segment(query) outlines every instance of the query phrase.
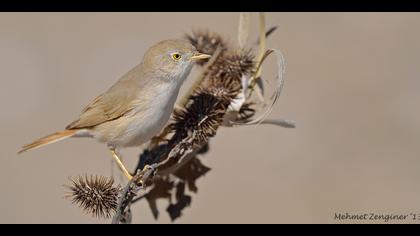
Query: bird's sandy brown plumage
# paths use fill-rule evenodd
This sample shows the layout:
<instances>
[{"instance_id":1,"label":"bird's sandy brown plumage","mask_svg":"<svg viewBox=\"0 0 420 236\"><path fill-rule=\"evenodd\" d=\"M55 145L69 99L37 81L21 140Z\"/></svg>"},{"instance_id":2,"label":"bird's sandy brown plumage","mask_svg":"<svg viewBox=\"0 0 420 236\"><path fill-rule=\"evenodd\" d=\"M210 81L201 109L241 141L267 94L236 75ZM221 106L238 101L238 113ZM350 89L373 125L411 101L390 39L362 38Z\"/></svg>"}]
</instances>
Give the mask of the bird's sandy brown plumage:
<instances>
[{"instance_id":1,"label":"bird's sandy brown plumage","mask_svg":"<svg viewBox=\"0 0 420 236\"><path fill-rule=\"evenodd\" d=\"M161 130L169 118L181 86L191 69L193 62L193 56L198 56L199 54L193 45L184 40L175 39L161 41L153 46L144 54L143 61L126 74L105 92L94 99L89 105L84 108L78 118L67 126L65 130L47 136L39 139L30 144L23 146L19 153L62 140L69 137L92 137L106 144L113 152L116 148L141 145ZM183 55L181 60L174 60L172 53Z\"/></svg>"},{"instance_id":2,"label":"bird's sandy brown plumage","mask_svg":"<svg viewBox=\"0 0 420 236\"><path fill-rule=\"evenodd\" d=\"M57 132L46 136L39 139L29 144L23 146L21 150L18 152L19 154L24 152L28 150L40 147L62 140L66 138L72 137L78 131L76 130L65 130L63 131Z\"/></svg>"}]
</instances>

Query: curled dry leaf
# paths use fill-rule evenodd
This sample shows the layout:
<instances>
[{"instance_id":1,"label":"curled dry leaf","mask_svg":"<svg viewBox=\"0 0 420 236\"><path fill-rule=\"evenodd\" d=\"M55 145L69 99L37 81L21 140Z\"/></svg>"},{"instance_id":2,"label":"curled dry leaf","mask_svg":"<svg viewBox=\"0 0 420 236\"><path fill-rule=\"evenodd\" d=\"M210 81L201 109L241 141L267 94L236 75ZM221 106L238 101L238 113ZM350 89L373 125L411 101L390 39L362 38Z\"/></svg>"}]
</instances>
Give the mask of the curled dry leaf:
<instances>
[{"instance_id":1,"label":"curled dry leaf","mask_svg":"<svg viewBox=\"0 0 420 236\"><path fill-rule=\"evenodd\" d=\"M240 48L245 48L247 42L249 37L250 26L251 18L251 14L249 13L242 12L239 17L238 36L238 43Z\"/></svg>"},{"instance_id":2,"label":"curled dry leaf","mask_svg":"<svg viewBox=\"0 0 420 236\"><path fill-rule=\"evenodd\" d=\"M283 55L280 50L272 49L268 49L262 58L258 67L259 68L261 67L264 61L271 53L275 53L275 54L277 58L277 69L276 84L274 93L269 104L267 108L263 113L263 114L258 117L247 122L234 122L235 125L254 125L259 124L265 120L272 111L276 102L281 94L284 83L285 73L285 63Z\"/></svg>"}]
</instances>

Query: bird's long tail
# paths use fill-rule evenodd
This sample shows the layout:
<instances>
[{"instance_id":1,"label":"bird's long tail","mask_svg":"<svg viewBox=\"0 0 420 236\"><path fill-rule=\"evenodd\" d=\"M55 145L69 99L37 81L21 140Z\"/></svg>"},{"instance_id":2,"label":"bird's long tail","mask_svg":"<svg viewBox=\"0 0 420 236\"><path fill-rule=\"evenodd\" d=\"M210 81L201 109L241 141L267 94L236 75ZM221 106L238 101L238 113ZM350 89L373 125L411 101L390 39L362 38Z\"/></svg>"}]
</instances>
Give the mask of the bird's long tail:
<instances>
[{"instance_id":1,"label":"bird's long tail","mask_svg":"<svg viewBox=\"0 0 420 236\"><path fill-rule=\"evenodd\" d=\"M19 154L28 150L41 147L46 145L60 141L73 136L76 134L77 130L65 130L63 131L57 132L41 138L29 144L23 146L21 150L17 153Z\"/></svg>"}]
</instances>

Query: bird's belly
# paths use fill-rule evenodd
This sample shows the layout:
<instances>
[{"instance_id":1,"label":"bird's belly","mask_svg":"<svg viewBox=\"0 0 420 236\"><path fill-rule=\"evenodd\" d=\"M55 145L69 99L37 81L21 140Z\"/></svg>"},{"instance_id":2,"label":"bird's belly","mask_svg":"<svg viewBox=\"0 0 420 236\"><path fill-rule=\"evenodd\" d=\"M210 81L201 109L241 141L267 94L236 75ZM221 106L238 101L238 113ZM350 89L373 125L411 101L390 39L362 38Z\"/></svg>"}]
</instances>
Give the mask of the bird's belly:
<instances>
[{"instance_id":1,"label":"bird's belly","mask_svg":"<svg viewBox=\"0 0 420 236\"><path fill-rule=\"evenodd\" d=\"M138 146L150 140L154 136L158 134L167 122L169 120L170 112L166 112L167 114L161 111L149 111L145 113L130 115L102 124L94 129L94 137L100 141L110 146L119 147L123 147Z\"/></svg>"},{"instance_id":2,"label":"bird's belly","mask_svg":"<svg viewBox=\"0 0 420 236\"><path fill-rule=\"evenodd\" d=\"M138 146L148 141L160 132L168 121L172 112L174 104L176 100L176 94L173 96L164 96L165 92L160 94L153 99L153 102L148 103L147 106L140 106L127 114L115 120L102 124L95 129L95 136L99 141L115 147L123 147Z\"/></svg>"},{"instance_id":3,"label":"bird's belly","mask_svg":"<svg viewBox=\"0 0 420 236\"><path fill-rule=\"evenodd\" d=\"M153 137L159 133L163 128L169 119L171 112L154 111L146 115L147 119L144 115L136 115L132 118L132 122L127 125L126 130L123 135L124 137L122 143L121 141L121 146L127 147L130 146L138 146L148 141Z\"/></svg>"}]
</instances>

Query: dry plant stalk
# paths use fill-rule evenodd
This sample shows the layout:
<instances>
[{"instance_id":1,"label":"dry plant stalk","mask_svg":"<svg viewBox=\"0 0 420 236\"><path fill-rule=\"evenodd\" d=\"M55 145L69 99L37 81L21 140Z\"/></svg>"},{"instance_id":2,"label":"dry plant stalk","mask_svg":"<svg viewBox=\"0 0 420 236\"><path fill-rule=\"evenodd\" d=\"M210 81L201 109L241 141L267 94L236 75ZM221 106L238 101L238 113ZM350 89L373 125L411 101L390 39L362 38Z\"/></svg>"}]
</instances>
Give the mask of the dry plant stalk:
<instances>
[{"instance_id":1,"label":"dry plant stalk","mask_svg":"<svg viewBox=\"0 0 420 236\"><path fill-rule=\"evenodd\" d=\"M184 193L186 188L193 192L198 190L195 181L209 171L210 169L201 163L197 156L207 151L209 139L215 136L219 126L229 126L237 124L250 124L261 123L271 110L281 91L284 68L281 64L280 76L281 86L277 88L272 103L264 114L256 120L252 119L256 113L256 103L251 101L252 89L257 86L256 80L260 78L261 65L264 60L273 50L261 54L257 57L253 54L251 49L246 49L244 45L248 34L249 22L239 24L241 35L239 39L242 47L238 49L230 45L219 35L213 32L197 30L185 37L200 51L214 56L207 64L203 64L202 72L199 76L196 83L173 113L173 120L164 130L145 150L140 156L135 175L123 189L118 192L118 202L115 196L115 188L110 183L103 180L98 181L103 184L84 184L92 180L82 178L78 181L73 181L72 193L73 201L96 216L109 216L111 212L115 212L112 223L130 223L132 218L130 208L131 204L143 199L147 200L154 216L158 217L159 212L156 205L156 200L160 198L168 199L170 204L167 210L172 220L180 216L183 209L190 204L192 198ZM102 193L112 192L113 203L108 203L109 209L104 210L105 205L101 203L91 204L92 201L86 201L87 195L78 190L87 186L102 187ZM272 33L273 28L265 33L265 24L262 20L263 30L258 40L263 44L260 48L265 48L265 36ZM271 120L271 124L279 124L285 127L291 122L280 122ZM147 188L151 189L143 195L136 198L139 191ZM172 193L175 193L176 203L171 202ZM249 21L249 16L245 15L240 18ZM260 14L260 19L264 20L264 15ZM102 194L103 200L107 195Z\"/></svg>"}]
</instances>

